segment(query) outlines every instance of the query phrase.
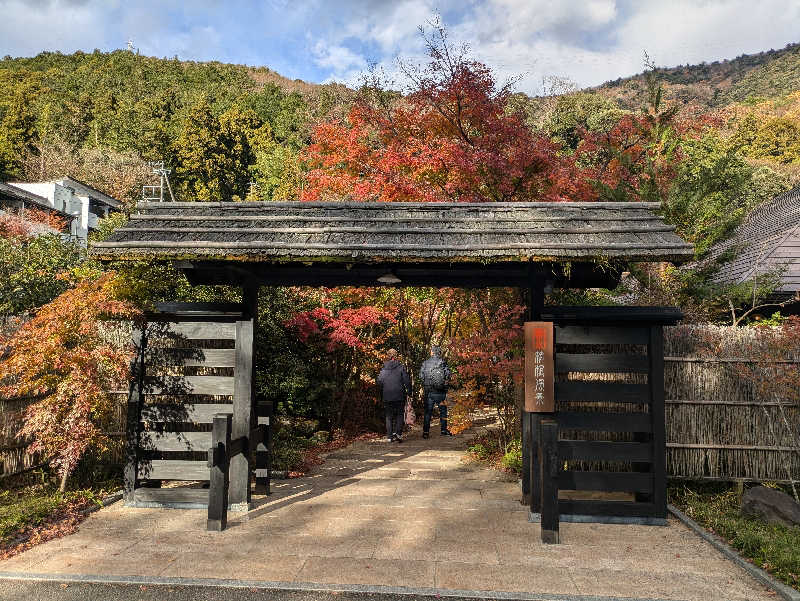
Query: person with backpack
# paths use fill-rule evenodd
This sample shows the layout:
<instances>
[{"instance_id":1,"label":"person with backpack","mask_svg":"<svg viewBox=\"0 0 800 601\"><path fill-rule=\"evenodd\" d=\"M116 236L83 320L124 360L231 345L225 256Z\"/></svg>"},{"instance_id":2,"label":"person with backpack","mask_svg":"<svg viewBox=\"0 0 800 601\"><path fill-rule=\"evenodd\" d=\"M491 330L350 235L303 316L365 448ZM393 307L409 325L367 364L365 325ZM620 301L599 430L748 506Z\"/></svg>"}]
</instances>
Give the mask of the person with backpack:
<instances>
[{"instance_id":1,"label":"person with backpack","mask_svg":"<svg viewBox=\"0 0 800 601\"><path fill-rule=\"evenodd\" d=\"M431 346L431 357L424 361L420 369L420 379L424 388L425 408L423 426L423 438L429 438L430 426L434 405L439 407L441 431L441 436L454 436L447 427L447 412L446 395L451 373L445 360L442 356L440 346Z\"/></svg>"},{"instance_id":2,"label":"person with backpack","mask_svg":"<svg viewBox=\"0 0 800 601\"><path fill-rule=\"evenodd\" d=\"M411 390L410 379L407 371L401 362L397 360L398 352L394 349L388 349L387 358L378 376L377 381L383 398L388 442L402 442L402 433L404 422L405 401Z\"/></svg>"}]
</instances>

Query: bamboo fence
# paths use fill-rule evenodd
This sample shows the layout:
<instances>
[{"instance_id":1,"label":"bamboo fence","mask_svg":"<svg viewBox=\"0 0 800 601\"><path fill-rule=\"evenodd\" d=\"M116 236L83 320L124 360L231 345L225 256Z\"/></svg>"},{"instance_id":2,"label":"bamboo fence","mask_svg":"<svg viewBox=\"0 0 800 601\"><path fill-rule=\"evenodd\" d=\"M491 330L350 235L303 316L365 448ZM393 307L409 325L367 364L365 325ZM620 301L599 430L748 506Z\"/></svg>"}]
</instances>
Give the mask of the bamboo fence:
<instances>
[{"instance_id":1,"label":"bamboo fence","mask_svg":"<svg viewBox=\"0 0 800 601\"><path fill-rule=\"evenodd\" d=\"M766 480L783 481L800 479L800 409L797 398L760 398L757 384L744 375L742 367L749 364L764 370L800 370L800 349L780 359L764 360L757 331L751 328L739 328L705 325L665 327L665 387L668 473L674 477L728 480ZM703 356L709 342L715 348L714 356Z\"/></svg>"}]
</instances>

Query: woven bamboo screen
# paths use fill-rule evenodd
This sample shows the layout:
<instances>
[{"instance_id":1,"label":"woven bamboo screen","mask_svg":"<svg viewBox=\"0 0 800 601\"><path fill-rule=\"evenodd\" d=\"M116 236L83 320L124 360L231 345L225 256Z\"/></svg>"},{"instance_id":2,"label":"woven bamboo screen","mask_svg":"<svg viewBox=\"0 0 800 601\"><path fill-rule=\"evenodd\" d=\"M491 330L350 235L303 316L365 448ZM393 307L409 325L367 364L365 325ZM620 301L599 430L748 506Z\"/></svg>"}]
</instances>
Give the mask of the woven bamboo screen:
<instances>
[{"instance_id":1,"label":"woven bamboo screen","mask_svg":"<svg viewBox=\"0 0 800 601\"><path fill-rule=\"evenodd\" d=\"M760 398L756 385L743 374L743 366L759 355L757 333L754 329L701 325L697 326L678 326L665 328L665 370L667 450L667 469L670 476L732 480L741 479L764 480L800 480L800 408L795 398ZM767 373L774 369L800 370L800 349L792 356L785 356L779 364L759 364ZM704 350L710 342L716 349L715 357L704 356Z\"/></svg>"}]
</instances>

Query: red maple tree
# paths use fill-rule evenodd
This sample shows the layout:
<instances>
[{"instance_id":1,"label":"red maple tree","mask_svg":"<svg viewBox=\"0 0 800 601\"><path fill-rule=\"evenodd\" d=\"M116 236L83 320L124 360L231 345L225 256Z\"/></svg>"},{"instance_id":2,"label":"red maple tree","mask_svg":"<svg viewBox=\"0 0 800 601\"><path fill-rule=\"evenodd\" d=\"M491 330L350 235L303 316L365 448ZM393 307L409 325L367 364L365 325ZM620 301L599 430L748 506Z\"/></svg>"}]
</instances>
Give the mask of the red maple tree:
<instances>
[{"instance_id":1,"label":"red maple tree","mask_svg":"<svg viewBox=\"0 0 800 601\"><path fill-rule=\"evenodd\" d=\"M449 201L470 202L592 200L597 194L572 157L558 153L560 148L546 136L534 133L526 126L523 114L510 108L511 84L499 85L488 67L467 57L465 49L458 50L448 43L444 29L437 26L433 37L425 37L430 61L426 69L405 68L413 89L402 99L382 89L379 83L365 87L351 109L347 119L324 122L313 131L313 141L303 156L310 170L300 197L308 201L347 198L358 200L399 201Z\"/></svg>"},{"instance_id":2,"label":"red maple tree","mask_svg":"<svg viewBox=\"0 0 800 601\"><path fill-rule=\"evenodd\" d=\"M316 350L315 355L321 359L315 369L320 381L327 382L331 389L327 404L327 419L333 427L340 428L345 424L347 411L365 413L377 402L375 386L375 371L383 359L381 350L386 342L390 327L395 319L393 313L380 306L373 288L339 288L322 291L319 307L294 314L284 325L295 332L300 340Z\"/></svg>"},{"instance_id":3,"label":"red maple tree","mask_svg":"<svg viewBox=\"0 0 800 601\"><path fill-rule=\"evenodd\" d=\"M94 280L85 279L39 309L34 317L6 340L0 340L5 349L0 366L0 395L10 397L28 397L37 400L26 409L19 436L33 438L28 452L42 454L61 476L61 491L65 488L67 478L88 448L105 448L112 442L103 431L103 423L112 414L113 398L109 391L124 388L127 381L131 349L118 347L103 334L102 320L107 318L132 319L140 314L130 303L114 299L115 274L107 273Z\"/></svg>"}]
</instances>

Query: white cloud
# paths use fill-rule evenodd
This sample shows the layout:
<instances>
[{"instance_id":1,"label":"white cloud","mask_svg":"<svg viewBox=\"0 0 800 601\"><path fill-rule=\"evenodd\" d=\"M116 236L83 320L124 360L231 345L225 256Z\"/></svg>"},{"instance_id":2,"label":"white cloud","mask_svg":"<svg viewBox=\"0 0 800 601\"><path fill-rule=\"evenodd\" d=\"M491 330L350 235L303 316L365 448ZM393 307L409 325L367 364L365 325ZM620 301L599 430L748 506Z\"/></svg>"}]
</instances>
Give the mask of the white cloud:
<instances>
[{"instance_id":1,"label":"white cloud","mask_svg":"<svg viewBox=\"0 0 800 601\"><path fill-rule=\"evenodd\" d=\"M102 19L96 8L87 2L51 2L43 1L31 3L23 0L0 0L0 55L32 56L44 51L54 51L71 52L78 49L91 49L103 45L95 36L87 37L87 33L103 26Z\"/></svg>"},{"instance_id":2,"label":"white cloud","mask_svg":"<svg viewBox=\"0 0 800 601\"><path fill-rule=\"evenodd\" d=\"M314 45L312 50L315 58L315 63L321 67L330 69L335 75L343 72L352 70L353 67L360 68L365 68L367 63L364 57L357 54L345 46L334 44L327 44L319 39Z\"/></svg>"},{"instance_id":3,"label":"white cloud","mask_svg":"<svg viewBox=\"0 0 800 601\"><path fill-rule=\"evenodd\" d=\"M800 2L781 0L668 0L585 0L581 2L544 0L330 0L194 0L188 3L177 0L0 0L0 54L32 55L44 50L71 51L122 48L130 36L143 53L199 60L218 60L259 64L288 71L284 74L316 81L333 80L353 83L370 62L378 62L391 75L398 75L395 56L425 62L424 47L417 30L439 10L444 15L452 43L469 42L473 57L494 69L499 80L522 74L518 89L536 94L545 75L567 76L583 87L642 71L644 49L660 65L668 66L729 58L800 41Z\"/></svg>"}]
</instances>

